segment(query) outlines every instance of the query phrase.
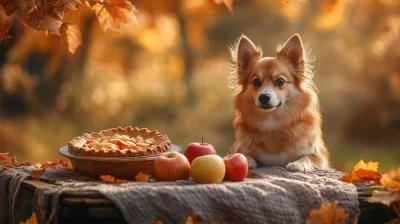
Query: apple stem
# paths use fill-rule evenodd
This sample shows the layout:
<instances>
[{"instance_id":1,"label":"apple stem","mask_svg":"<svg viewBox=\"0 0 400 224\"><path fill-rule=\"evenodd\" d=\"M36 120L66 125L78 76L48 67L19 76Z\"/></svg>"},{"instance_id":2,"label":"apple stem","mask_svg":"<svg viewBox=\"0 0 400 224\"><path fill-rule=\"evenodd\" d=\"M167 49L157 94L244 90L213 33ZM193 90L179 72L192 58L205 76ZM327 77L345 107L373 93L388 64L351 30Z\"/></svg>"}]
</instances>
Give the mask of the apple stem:
<instances>
[{"instance_id":1,"label":"apple stem","mask_svg":"<svg viewBox=\"0 0 400 224\"><path fill-rule=\"evenodd\" d=\"M203 137L202 138L202 146L204 144Z\"/></svg>"}]
</instances>

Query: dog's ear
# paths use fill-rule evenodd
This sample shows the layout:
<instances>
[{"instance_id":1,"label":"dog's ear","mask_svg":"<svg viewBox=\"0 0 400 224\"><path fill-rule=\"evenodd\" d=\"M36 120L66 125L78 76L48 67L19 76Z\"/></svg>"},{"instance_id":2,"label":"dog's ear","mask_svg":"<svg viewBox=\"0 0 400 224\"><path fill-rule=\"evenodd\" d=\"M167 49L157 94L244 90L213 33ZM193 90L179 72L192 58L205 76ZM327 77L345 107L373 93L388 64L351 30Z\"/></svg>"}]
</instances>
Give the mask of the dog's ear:
<instances>
[{"instance_id":1,"label":"dog's ear","mask_svg":"<svg viewBox=\"0 0 400 224\"><path fill-rule=\"evenodd\" d=\"M248 74L249 71L256 61L260 59L262 55L262 51L253 44L251 40L249 40L246 36L242 36L239 41L235 47L236 48L231 50L232 56L232 58L236 61L237 65L237 77L240 84L244 84L246 82Z\"/></svg>"},{"instance_id":2,"label":"dog's ear","mask_svg":"<svg viewBox=\"0 0 400 224\"><path fill-rule=\"evenodd\" d=\"M303 45L300 37L298 34L294 34L293 36L289 38L287 42L281 47L278 47L277 55L278 59L279 57L283 57L287 58L295 70L296 73L300 72L301 74L304 70L305 62L306 57L305 57Z\"/></svg>"}]
</instances>

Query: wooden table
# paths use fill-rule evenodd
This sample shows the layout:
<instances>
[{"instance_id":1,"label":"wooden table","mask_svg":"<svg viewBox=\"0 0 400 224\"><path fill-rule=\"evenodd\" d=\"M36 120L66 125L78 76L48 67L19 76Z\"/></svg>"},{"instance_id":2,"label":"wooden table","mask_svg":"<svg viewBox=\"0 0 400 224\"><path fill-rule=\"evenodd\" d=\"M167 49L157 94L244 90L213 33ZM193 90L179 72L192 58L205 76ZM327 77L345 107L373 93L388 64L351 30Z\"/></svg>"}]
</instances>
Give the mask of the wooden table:
<instances>
[{"instance_id":1,"label":"wooden table","mask_svg":"<svg viewBox=\"0 0 400 224\"><path fill-rule=\"evenodd\" d=\"M121 223L126 223L121 213L114 203L109 200L99 193L92 191L74 191L72 192L67 192L60 196L58 215L59 223L71 223L75 224L80 223L110 223L114 224ZM377 203L370 203L365 200L372 195L359 193L359 198L361 214L359 217L359 224L376 224L389 222L391 220L398 217L393 208ZM25 180L22 185L16 199L17 220L24 221L32 215L33 207L33 199L35 190L39 188L45 188L54 187L54 185L37 180Z\"/></svg>"}]
</instances>

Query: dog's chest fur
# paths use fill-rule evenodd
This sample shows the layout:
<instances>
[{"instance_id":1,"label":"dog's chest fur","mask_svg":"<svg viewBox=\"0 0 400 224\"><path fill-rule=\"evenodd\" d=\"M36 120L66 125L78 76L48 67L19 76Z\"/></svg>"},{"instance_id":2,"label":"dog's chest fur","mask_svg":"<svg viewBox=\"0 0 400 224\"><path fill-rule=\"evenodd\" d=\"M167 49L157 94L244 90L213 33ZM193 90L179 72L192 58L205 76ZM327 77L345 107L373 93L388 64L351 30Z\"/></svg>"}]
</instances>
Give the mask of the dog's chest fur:
<instances>
[{"instance_id":1,"label":"dog's chest fur","mask_svg":"<svg viewBox=\"0 0 400 224\"><path fill-rule=\"evenodd\" d=\"M286 130L274 130L261 132L242 125L238 125L236 135L236 141L233 150L244 154L253 156L259 165L266 166L274 166L272 165L284 166L293 161L300 159L301 157L315 153L318 148L318 138L312 130L312 126L305 123L300 123Z\"/></svg>"}]
</instances>

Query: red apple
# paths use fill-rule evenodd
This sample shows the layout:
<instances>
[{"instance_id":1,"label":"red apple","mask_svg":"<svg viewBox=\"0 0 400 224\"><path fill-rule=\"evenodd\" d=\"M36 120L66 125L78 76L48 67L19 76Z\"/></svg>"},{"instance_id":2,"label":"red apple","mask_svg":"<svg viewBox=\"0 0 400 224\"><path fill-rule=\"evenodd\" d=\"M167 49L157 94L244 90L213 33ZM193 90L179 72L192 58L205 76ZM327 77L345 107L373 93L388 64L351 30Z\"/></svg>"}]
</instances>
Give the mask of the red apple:
<instances>
[{"instance_id":1,"label":"red apple","mask_svg":"<svg viewBox=\"0 0 400 224\"><path fill-rule=\"evenodd\" d=\"M200 143L190 143L186 148L184 152L184 154L191 164L195 158L196 158L200 156L209 155L213 155L217 154L216 150L214 146L208 143L203 143L203 141Z\"/></svg>"},{"instance_id":2,"label":"red apple","mask_svg":"<svg viewBox=\"0 0 400 224\"><path fill-rule=\"evenodd\" d=\"M176 152L170 152L161 155L155 159L154 164L154 175L157 181L168 181L187 180L190 175L190 164L186 157L180 153Z\"/></svg>"},{"instance_id":3,"label":"red apple","mask_svg":"<svg viewBox=\"0 0 400 224\"><path fill-rule=\"evenodd\" d=\"M224 179L234 181L243 181L247 175L248 171L248 162L246 158L243 154L239 153L235 153L224 157L223 160L225 164L226 170Z\"/></svg>"},{"instance_id":4,"label":"red apple","mask_svg":"<svg viewBox=\"0 0 400 224\"><path fill-rule=\"evenodd\" d=\"M194 159L191 165L191 175L193 179L196 183L220 183L223 179L225 175L225 165L223 159L218 155L204 155L206 156L201 156Z\"/></svg>"}]
</instances>

